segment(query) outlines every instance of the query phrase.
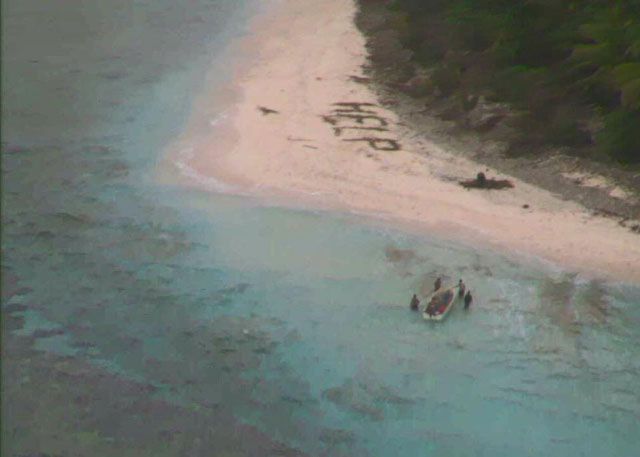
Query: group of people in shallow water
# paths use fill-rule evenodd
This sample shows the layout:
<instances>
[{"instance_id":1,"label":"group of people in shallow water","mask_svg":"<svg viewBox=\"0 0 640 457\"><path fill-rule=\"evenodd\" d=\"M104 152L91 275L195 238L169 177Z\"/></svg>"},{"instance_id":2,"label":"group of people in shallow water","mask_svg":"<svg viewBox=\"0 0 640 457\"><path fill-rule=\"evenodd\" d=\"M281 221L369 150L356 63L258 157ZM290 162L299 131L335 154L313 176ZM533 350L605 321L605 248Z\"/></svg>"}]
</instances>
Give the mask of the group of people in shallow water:
<instances>
[{"instance_id":1,"label":"group of people in shallow water","mask_svg":"<svg viewBox=\"0 0 640 457\"><path fill-rule=\"evenodd\" d=\"M470 306L473 299L471 291L466 289L466 285L464 283L462 279L460 279L458 285L458 297L463 298L464 304L464 309L468 310ZM416 311L419 309L420 301L414 293L410 303L411 309ZM434 292L440 289L442 285L442 280L439 276L434 283Z\"/></svg>"}]
</instances>

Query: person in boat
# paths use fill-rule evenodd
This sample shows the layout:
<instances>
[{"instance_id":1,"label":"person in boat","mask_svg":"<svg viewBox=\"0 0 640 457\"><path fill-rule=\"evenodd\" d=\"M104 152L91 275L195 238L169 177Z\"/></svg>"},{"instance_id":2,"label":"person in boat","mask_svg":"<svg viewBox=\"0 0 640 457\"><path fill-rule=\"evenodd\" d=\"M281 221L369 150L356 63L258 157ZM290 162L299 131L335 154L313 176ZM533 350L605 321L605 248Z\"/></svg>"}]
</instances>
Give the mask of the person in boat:
<instances>
[{"instance_id":1,"label":"person in boat","mask_svg":"<svg viewBox=\"0 0 640 457\"><path fill-rule=\"evenodd\" d=\"M426 313L430 316L435 316L433 315L437 314L438 308L438 298L435 296L433 296L428 304L425 309L425 313Z\"/></svg>"},{"instance_id":2,"label":"person in boat","mask_svg":"<svg viewBox=\"0 0 640 457\"><path fill-rule=\"evenodd\" d=\"M459 290L458 295L461 299L464 296L466 287L462 279L460 279L458 284Z\"/></svg>"},{"instance_id":3,"label":"person in boat","mask_svg":"<svg viewBox=\"0 0 640 457\"><path fill-rule=\"evenodd\" d=\"M426 314L432 317L434 314L434 308L431 303L427 305L424 311Z\"/></svg>"},{"instance_id":4,"label":"person in boat","mask_svg":"<svg viewBox=\"0 0 640 457\"><path fill-rule=\"evenodd\" d=\"M466 310L469 308L473 298L470 291L467 291L466 295L464 297L464 309Z\"/></svg>"},{"instance_id":5,"label":"person in boat","mask_svg":"<svg viewBox=\"0 0 640 457\"><path fill-rule=\"evenodd\" d=\"M438 291L436 290L440 289L442 282L441 277L438 277L435 282L434 285L434 291Z\"/></svg>"},{"instance_id":6,"label":"person in boat","mask_svg":"<svg viewBox=\"0 0 640 457\"><path fill-rule=\"evenodd\" d=\"M410 303L411 310L415 310L414 311L418 310L420 302L419 298L418 300L416 293L415 295L414 293Z\"/></svg>"}]
</instances>

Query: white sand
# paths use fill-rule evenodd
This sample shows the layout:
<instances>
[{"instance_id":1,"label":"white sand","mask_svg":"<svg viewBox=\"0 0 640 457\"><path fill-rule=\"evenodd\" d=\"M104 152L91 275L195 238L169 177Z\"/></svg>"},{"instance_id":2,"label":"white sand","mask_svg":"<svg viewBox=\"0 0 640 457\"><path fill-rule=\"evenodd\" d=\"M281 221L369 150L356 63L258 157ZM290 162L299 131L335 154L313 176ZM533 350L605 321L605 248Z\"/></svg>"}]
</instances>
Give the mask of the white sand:
<instances>
[{"instance_id":1,"label":"white sand","mask_svg":"<svg viewBox=\"0 0 640 457\"><path fill-rule=\"evenodd\" d=\"M414 133L397 124L394 114L381 107L375 95L367 86L350 80L352 75L362 76L362 66L366 60L364 39L353 23L355 6L352 0L281 0L276 7L263 14L252 24L252 32L236 51L251 53L252 65L237 68L236 88L224 95L229 108L224 119L218 119L205 135L199 127L191 125L169 155L170 161L182 163L184 180L218 190L220 181L238 191L305 206L354 210L390 219L401 225L437 233L450 239L543 258L583 274L640 282L640 237L618 226L615 221L591 216L582 206L556 198L547 192L512 178L515 188L501 191L464 190L455 180L472 178L485 167L447 153L435 145L416 140ZM366 141L350 141L364 137L396 140L402 147L397 151L379 151ZM334 105L341 102L368 103L373 105L353 107ZM185 173L185 168L210 177L196 183L194 173ZM258 106L275 110L279 113L262 114ZM344 129L336 136L333 127L361 127ZM491 177L506 178L491 170L485 173ZM392 146L387 142L378 142L376 146ZM203 105L214 100L210 97L203 99ZM363 126L381 130L362 130ZM373 111L365 114L354 109ZM202 119L201 111L194 119Z\"/></svg>"}]
</instances>

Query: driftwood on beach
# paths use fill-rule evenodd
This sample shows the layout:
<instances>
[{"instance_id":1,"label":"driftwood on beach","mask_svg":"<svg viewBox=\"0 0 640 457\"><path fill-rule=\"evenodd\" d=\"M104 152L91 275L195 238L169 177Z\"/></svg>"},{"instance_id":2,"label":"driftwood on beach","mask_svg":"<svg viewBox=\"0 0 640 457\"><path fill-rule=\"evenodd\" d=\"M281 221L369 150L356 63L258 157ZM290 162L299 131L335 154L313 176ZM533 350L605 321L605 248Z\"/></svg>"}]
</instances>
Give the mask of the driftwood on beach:
<instances>
[{"instance_id":1,"label":"driftwood on beach","mask_svg":"<svg viewBox=\"0 0 640 457\"><path fill-rule=\"evenodd\" d=\"M279 112L270 108L269 108L262 106L257 106L258 110L260 110L263 115L275 114L279 114Z\"/></svg>"},{"instance_id":2,"label":"driftwood on beach","mask_svg":"<svg viewBox=\"0 0 640 457\"><path fill-rule=\"evenodd\" d=\"M486 178L485 174L481 172L476 176L476 179L464 181L460 181L460 185L468 189L473 188L491 190L497 190L509 188L513 188L514 186L512 182L508 180L501 180L490 178Z\"/></svg>"}]
</instances>

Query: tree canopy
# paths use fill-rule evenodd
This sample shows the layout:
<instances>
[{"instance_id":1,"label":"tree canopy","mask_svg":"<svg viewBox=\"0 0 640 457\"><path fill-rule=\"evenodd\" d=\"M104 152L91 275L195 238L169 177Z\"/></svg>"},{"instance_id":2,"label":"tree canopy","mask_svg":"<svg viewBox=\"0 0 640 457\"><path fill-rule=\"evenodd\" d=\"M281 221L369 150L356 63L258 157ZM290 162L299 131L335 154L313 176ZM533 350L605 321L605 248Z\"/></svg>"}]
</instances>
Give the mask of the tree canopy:
<instances>
[{"instance_id":1,"label":"tree canopy","mask_svg":"<svg viewBox=\"0 0 640 457\"><path fill-rule=\"evenodd\" d=\"M489 99L508 103L522 113L523 141L590 148L622 162L640 163L640 37L640 0L393 0L388 6L396 15L394 23L404 46L412 51L414 64L433 69L433 81L443 96L456 96L465 101L469 95L483 95Z\"/></svg>"}]
</instances>

